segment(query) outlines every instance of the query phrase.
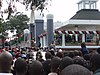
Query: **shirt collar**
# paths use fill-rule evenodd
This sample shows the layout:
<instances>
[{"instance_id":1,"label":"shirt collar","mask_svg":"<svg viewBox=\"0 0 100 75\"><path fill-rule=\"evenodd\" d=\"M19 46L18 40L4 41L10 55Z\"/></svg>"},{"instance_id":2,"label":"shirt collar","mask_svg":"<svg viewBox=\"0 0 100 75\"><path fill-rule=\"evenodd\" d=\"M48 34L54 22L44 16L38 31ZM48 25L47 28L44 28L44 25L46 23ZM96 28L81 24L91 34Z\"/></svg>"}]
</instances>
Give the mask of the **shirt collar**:
<instances>
[{"instance_id":1,"label":"shirt collar","mask_svg":"<svg viewBox=\"0 0 100 75\"><path fill-rule=\"evenodd\" d=\"M95 74L99 72L100 72L100 69L98 69L93 73Z\"/></svg>"},{"instance_id":2,"label":"shirt collar","mask_svg":"<svg viewBox=\"0 0 100 75\"><path fill-rule=\"evenodd\" d=\"M11 73L0 73L0 75L14 75Z\"/></svg>"}]
</instances>

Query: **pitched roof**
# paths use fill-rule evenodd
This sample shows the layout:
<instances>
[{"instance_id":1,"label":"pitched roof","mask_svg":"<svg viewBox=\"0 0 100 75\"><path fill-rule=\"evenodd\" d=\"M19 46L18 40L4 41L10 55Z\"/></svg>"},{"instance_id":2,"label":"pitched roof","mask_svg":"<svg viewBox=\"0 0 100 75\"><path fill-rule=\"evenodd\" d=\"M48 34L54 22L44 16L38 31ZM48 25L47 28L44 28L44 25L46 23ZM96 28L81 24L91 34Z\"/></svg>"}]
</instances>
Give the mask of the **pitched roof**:
<instances>
[{"instance_id":1,"label":"pitched roof","mask_svg":"<svg viewBox=\"0 0 100 75\"><path fill-rule=\"evenodd\" d=\"M98 9L83 9L79 10L72 18L69 19L74 19L87 20L100 20L100 13Z\"/></svg>"}]
</instances>

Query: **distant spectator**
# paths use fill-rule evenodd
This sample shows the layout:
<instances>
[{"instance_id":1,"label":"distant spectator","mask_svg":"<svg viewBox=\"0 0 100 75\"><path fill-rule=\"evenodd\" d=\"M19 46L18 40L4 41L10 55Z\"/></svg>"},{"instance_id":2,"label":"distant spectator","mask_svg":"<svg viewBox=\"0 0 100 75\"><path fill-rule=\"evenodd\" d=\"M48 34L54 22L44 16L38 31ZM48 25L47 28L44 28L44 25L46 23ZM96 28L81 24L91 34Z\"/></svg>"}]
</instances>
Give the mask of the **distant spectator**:
<instances>
[{"instance_id":1,"label":"distant spectator","mask_svg":"<svg viewBox=\"0 0 100 75\"><path fill-rule=\"evenodd\" d=\"M96 45L99 45L99 39L96 35Z\"/></svg>"},{"instance_id":2,"label":"distant spectator","mask_svg":"<svg viewBox=\"0 0 100 75\"><path fill-rule=\"evenodd\" d=\"M55 44L53 40L52 43L50 45L50 49L55 49Z\"/></svg>"},{"instance_id":3,"label":"distant spectator","mask_svg":"<svg viewBox=\"0 0 100 75\"><path fill-rule=\"evenodd\" d=\"M50 52L46 52L45 55L45 59L51 59L52 58L52 54Z\"/></svg>"},{"instance_id":4,"label":"distant spectator","mask_svg":"<svg viewBox=\"0 0 100 75\"><path fill-rule=\"evenodd\" d=\"M74 50L74 55L77 56L82 56L82 52L77 50Z\"/></svg>"},{"instance_id":5,"label":"distant spectator","mask_svg":"<svg viewBox=\"0 0 100 75\"><path fill-rule=\"evenodd\" d=\"M41 47L41 43L39 41L38 45L39 49Z\"/></svg>"},{"instance_id":6,"label":"distant spectator","mask_svg":"<svg viewBox=\"0 0 100 75\"><path fill-rule=\"evenodd\" d=\"M29 74L27 75L42 75L43 73L43 66L41 62L37 60L34 60L30 65L29 70Z\"/></svg>"},{"instance_id":7,"label":"distant spectator","mask_svg":"<svg viewBox=\"0 0 100 75\"><path fill-rule=\"evenodd\" d=\"M86 45L83 41L83 43L81 43L81 51L83 55L84 57L84 55L89 53L89 51L86 47Z\"/></svg>"},{"instance_id":8,"label":"distant spectator","mask_svg":"<svg viewBox=\"0 0 100 75\"><path fill-rule=\"evenodd\" d=\"M92 75L91 71L90 71L86 68L80 65L74 64L73 65L69 65L69 66L63 69L60 75Z\"/></svg>"},{"instance_id":9,"label":"distant spectator","mask_svg":"<svg viewBox=\"0 0 100 75\"><path fill-rule=\"evenodd\" d=\"M69 57L73 58L75 55L74 51L70 51L68 55Z\"/></svg>"},{"instance_id":10,"label":"distant spectator","mask_svg":"<svg viewBox=\"0 0 100 75\"><path fill-rule=\"evenodd\" d=\"M85 67L86 66L90 71L90 52L89 54L85 54L84 57L84 58L86 61Z\"/></svg>"},{"instance_id":11,"label":"distant spectator","mask_svg":"<svg viewBox=\"0 0 100 75\"><path fill-rule=\"evenodd\" d=\"M17 75L25 75L28 69L28 67L27 63L24 59L18 58L15 62L14 67L16 74Z\"/></svg>"},{"instance_id":12,"label":"distant spectator","mask_svg":"<svg viewBox=\"0 0 100 75\"><path fill-rule=\"evenodd\" d=\"M44 75L48 75L50 72L50 65L52 56L50 52L46 52L45 55L45 59L46 59L43 63Z\"/></svg>"},{"instance_id":13,"label":"distant spectator","mask_svg":"<svg viewBox=\"0 0 100 75\"><path fill-rule=\"evenodd\" d=\"M51 56L55 56L55 52L54 49L51 49L49 52L53 55Z\"/></svg>"},{"instance_id":14,"label":"distant spectator","mask_svg":"<svg viewBox=\"0 0 100 75\"><path fill-rule=\"evenodd\" d=\"M100 75L100 54L96 54L92 55L92 57L90 59L91 69L94 73L94 75Z\"/></svg>"},{"instance_id":15,"label":"distant spectator","mask_svg":"<svg viewBox=\"0 0 100 75\"><path fill-rule=\"evenodd\" d=\"M100 55L100 46L98 49L97 47L97 51Z\"/></svg>"},{"instance_id":16,"label":"distant spectator","mask_svg":"<svg viewBox=\"0 0 100 75\"><path fill-rule=\"evenodd\" d=\"M64 56L64 53L62 49L60 47L58 50L56 49L57 52L56 55L57 56L61 58L65 57Z\"/></svg>"},{"instance_id":17,"label":"distant spectator","mask_svg":"<svg viewBox=\"0 0 100 75\"><path fill-rule=\"evenodd\" d=\"M63 58L64 54L63 56L63 52L57 52L56 56L57 56L61 58Z\"/></svg>"},{"instance_id":18,"label":"distant spectator","mask_svg":"<svg viewBox=\"0 0 100 75\"><path fill-rule=\"evenodd\" d=\"M6 75L11 75L13 74L9 72L11 72L11 67L13 62L13 58L11 54L12 53L6 52L8 51L3 51L0 55L0 75L5 75L6 72Z\"/></svg>"},{"instance_id":19,"label":"distant spectator","mask_svg":"<svg viewBox=\"0 0 100 75\"><path fill-rule=\"evenodd\" d=\"M85 54L84 57L85 60L88 61L90 60L90 54Z\"/></svg>"},{"instance_id":20,"label":"distant spectator","mask_svg":"<svg viewBox=\"0 0 100 75\"><path fill-rule=\"evenodd\" d=\"M38 60L41 56L42 58L42 54L41 51L38 51L36 54L36 60Z\"/></svg>"}]
</instances>

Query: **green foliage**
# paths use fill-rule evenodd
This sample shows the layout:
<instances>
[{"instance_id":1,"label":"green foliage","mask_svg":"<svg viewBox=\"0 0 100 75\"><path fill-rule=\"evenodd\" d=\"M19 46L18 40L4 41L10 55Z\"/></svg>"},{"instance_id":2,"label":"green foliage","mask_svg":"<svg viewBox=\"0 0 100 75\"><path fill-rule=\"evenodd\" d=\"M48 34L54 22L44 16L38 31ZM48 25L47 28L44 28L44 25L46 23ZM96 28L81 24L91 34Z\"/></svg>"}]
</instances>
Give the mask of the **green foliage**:
<instances>
[{"instance_id":1,"label":"green foliage","mask_svg":"<svg viewBox=\"0 0 100 75\"><path fill-rule=\"evenodd\" d=\"M4 32L6 29L4 22L3 24L1 20L0 22L0 33Z\"/></svg>"},{"instance_id":2,"label":"green foliage","mask_svg":"<svg viewBox=\"0 0 100 75\"><path fill-rule=\"evenodd\" d=\"M17 13L17 15L16 13L14 17L13 15L13 17L9 19L10 20L5 23L8 25L10 31L11 29L12 33L16 28L17 32L18 33L23 32L24 29L28 28L27 22L29 21L29 18L27 17L28 16L21 13Z\"/></svg>"},{"instance_id":3,"label":"green foliage","mask_svg":"<svg viewBox=\"0 0 100 75\"><path fill-rule=\"evenodd\" d=\"M8 16L7 19L9 19L11 17L12 13L13 13L17 11L16 4L19 3L23 4L27 10L30 9L33 10L33 5L36 8L34 9L35 10L35 9L40 9L42 13L43 9L45 9L45 6L48 5L48 2L49 0L0 0L0 8L3 8L4 9L1 14L3 19L3 15L4 13L8 13ZM7 6L7 8L5 8L5 6L4 6L5 4L2 3L7 3L6 7ZM51 0L50 0L51 1ZM47 8L46 9L47 9ZM0 10L1 10L1 9Z\"/></svg>"}]
</instances>

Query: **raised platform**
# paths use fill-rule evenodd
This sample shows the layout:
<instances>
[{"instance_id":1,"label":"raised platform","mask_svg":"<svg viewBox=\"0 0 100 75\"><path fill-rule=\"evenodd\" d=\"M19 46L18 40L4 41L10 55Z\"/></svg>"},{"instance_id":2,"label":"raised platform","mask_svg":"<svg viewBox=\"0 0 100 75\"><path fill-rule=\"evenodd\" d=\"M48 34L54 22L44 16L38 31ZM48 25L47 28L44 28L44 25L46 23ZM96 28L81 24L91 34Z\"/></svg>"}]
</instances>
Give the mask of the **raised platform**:
<instances>
[{"instance_id":1,"label":"raised platform","mask_svg":"<svg viewBox=\"0 0 100 75\"><path fill-rule=\"evenodd\" d=\"M81 46L56 46L56 48L61 48L63 50L80 50L81 48ZM96 49L100 47L100 46L85 46L91 51L96 50Z\"/></svg>"}]
</instances>

